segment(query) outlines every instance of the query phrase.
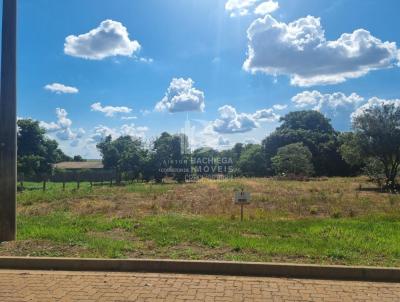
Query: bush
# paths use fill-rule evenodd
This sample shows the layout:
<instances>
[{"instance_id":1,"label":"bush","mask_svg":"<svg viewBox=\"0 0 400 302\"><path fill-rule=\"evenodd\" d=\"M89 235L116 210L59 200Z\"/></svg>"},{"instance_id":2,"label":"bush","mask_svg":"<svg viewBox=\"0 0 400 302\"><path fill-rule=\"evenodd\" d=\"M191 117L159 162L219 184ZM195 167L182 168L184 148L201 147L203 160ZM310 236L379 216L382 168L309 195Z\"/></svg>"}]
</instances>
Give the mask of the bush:
<instances>
[{"instance_id":1,"label":"bush","mask_svg":"<svg viewBox=\"0 0 400 302\"><path fill-rule=\"evenodd\" d=\"M272 158L272 166L276 174L280 175L291 176L310 176L314 174L314 168L312 162L312 155L309 149L301 143L295 143L279 148L276 156Z\"/></svg>"},{"instance_id":2,"label":"bush","mask_svg":"<svg viewBox=\"0 0 400 302\"><path fill-rule=\"evenodd\" d=\"M386 178L384 170L384 166L381 161L380 161L375 158L371 158L366 160L364 169L363 167L363 172L368 176L370 180L376 183L381 188L385 187L385 182Z\"/></svg>"}]
</instances>

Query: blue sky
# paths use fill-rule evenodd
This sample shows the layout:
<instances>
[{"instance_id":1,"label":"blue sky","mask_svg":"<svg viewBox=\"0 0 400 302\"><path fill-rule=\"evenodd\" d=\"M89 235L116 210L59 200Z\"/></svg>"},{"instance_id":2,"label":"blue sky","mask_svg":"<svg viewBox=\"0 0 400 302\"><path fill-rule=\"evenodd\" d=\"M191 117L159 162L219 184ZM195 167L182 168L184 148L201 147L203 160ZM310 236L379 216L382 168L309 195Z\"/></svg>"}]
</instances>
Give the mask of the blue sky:
<instances>
[{"instance_id":1,"label":"blue sky","mask_svg":"<svg viewBox=\"0 0 400 302\"><path fill-rule=\"evenodd\" d=\"M208 146L220 149L229 147L238 142L261 142L279 123L279 117L292 110L316 109L327 115L338 130L349 130L351 116L366 107L383 102L400 102L399 82L400 78L399 61L400 21L397 15L400 5L397 0L324 0L268 0L151 0L143 1L121 0L73 0L65 1L43 0L19 0L19 31L18 72L19 116L37 119L48 129L49 136L58 140L62 148L70 155L79 154L91 158L99 157L94 145L106 135L131 135L150 140L165 130L175 134L185 127L185 121L189 119L193 147Z\"/></svg>"}]
</instances>

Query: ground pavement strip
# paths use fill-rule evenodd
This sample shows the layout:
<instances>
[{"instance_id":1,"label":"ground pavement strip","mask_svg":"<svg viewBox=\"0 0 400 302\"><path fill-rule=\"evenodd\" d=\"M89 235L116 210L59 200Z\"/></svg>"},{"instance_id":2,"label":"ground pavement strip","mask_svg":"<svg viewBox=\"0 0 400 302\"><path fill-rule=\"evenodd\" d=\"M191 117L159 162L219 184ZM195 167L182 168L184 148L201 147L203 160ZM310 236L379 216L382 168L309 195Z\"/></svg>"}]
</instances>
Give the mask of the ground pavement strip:
<instances>
[{"instance_id":1,"label":"ground pavement strip","mask_svg":"<svg viewBox=\"0 0 400 302\"><path fill-rule=\"evenodd\" d=\"M0 302L17 301L36 301L40 302L51 301L112 301L116 302L131 301L327 301L400 301L400 284L394 283L357 282L276 278L196 275L168 274L140 273L72 272L0 270Z\"/></svg>"}]
</instances>

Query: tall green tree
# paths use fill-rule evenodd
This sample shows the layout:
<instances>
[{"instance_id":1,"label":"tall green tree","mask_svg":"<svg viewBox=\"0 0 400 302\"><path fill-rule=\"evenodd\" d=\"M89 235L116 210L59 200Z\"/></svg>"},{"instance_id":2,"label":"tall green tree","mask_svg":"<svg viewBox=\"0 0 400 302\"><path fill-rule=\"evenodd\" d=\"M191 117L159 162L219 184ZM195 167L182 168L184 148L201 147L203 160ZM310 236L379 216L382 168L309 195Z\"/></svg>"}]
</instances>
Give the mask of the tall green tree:
<instances>
[{"instance_id":1,"label":"tall green tree","mask_svg":"<svg viewBox=\"0 0 400 302\"><path fill-rule=\"evenodd\" d=\"M240 157L237 163L237 166L241 174L242 175L248 177L261 177L266 175L267 163L261 145L253 144L245 146L241 153Z\"/></svg>"},{"instance_id":2,"label":"tall green tree","mask_svg":"<svg viewBox=\"0 0 400 302\"><path fill-rule=\"evenodd\" d=\"M312 160L316 175L334 176L339 175L348 175L351 169L342 158L338 150L340 145L338 139L338 134L331 125L329 120L320 113L316 111L302 111L292 112L281 118L282 125L264 140L262 144L267 162L267 168L270 175L274 173L272 166L271 158L277 154L279 148L294 143L303 143L310 151L312 155Z\"/></svg>"},{"instance_id":3,"label":"tall green tree","mask_svg":"<svg viewBox=\"0 0 400 302\"><path fill-rule=\"evenodd\" d=\"M156 181L160 182L165 176L170 176L180 182L184 181L188 173L190 173L190 156L187 144L185 142L188 138L180 135L172 135L166 132L165 132L153 142L153 167ZM163 172L165 171L173 171L171 172Z\"/></svg>"},{"instance_id":4,"label":"tall green tree","mask_svg":"<svg viewBox=\"0 0 400 302\"><path fill-rule=\"evenodd\" d=\"M365 109L362 113L354 117L353 122L354 134L348 134L341 149L344 158L351 164L359 164L362 162L375 161L379 161L385 176L385 187L391 190L395 190L398 185L396 181L400 163L400 107L393 104L382 104Z\"/></svg>"},{"instance_id":5,"label":"tall green tree","mask_svg":"<svg viewBox=\"0 0 400 302\"><path fill-rule=\"evenodd\" d=\"M137 138L133 138L130 136L122 136L113 141L111 136L108 136L96 146L102 155L103 166L107 169L115 169L117 174L117 181L120 182L122 173L131 173L134 177L138 177L142 168L145 155L145 151L143 149L141 140Z\"/></svg>"},{"instance_id":6,"label":"tall green tree","mask_svg":"<svg viewBox=\"0 0 400 302\"><path fill-rule=\"evenodd\" d=\"M205 147L194 150L192 154L193 164L192 168L193 168L198 176L202 176L214 174L218 173L217 171L218 167L218 163L212 162L211 161L220 157L220 152L214 149L208 147Z\"/></svg>"},{"instance_id":7,"label":"tall green tree","mask_svg":"<svg viewBox=\"0 0 400 302\"><path fill-rule=\"evenodd\" d=\"M291 176L289 175L300 176L311 176L314 172L314 168L312 162L312 155L309 149L301 143L293 143L278 149L277 155L272 158L272 166L277 175L284 175Z\"/></svg>"},{"instance_id":8,"label":"tall green tree","mask_svg":"<svg viewBox=\"0 0 400 302\"><path fill-rule=\"evenodd\" d=\"M18 169L19 173L23 173L25 177L42 177L51 173L52 169L52 164L64 161L68 161L72 159L64 154L58 147L58 143L54 140L49 139L45 136L46 132L43 128L40 127L39 122L31 119L22 119L18 121L18 133L17 137L18 151Z\"/></svg>"}]
</instances>

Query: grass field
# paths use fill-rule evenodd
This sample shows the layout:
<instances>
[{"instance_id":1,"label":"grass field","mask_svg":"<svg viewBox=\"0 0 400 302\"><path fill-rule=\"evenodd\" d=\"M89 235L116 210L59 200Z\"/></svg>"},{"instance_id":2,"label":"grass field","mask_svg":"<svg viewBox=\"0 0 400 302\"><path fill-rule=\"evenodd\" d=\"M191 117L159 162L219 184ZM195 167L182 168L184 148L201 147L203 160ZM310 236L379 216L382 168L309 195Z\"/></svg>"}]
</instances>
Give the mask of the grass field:
<instances>
[{"instance_id":1,"label":"grass field","mask_svg":"<svg viewBox=\"0 0 400 302\"><path fill-rule=\"evenodd\" d=\"M76 185L69 184L64 193L60 184L49 184L46 193L39 190L27 190L18 194L18 242L0 244L0 255L136 258L164 258L263 261L336 264L400 266L400 196L377 192L374 185L363 178L330 178L304 182L296 181L281 181L270 179L243 179L216 181L206 181L194 184L145 184L137 183L119 187L91 187L87 184L81 184L80 190L76 190ZM242 188L252 193L252 203L245 208L245 221L240 222L240 208L232 203L233 192ZM27 184L32 188L41 188L40 184Z\"/></svg>"}]
</instances>

